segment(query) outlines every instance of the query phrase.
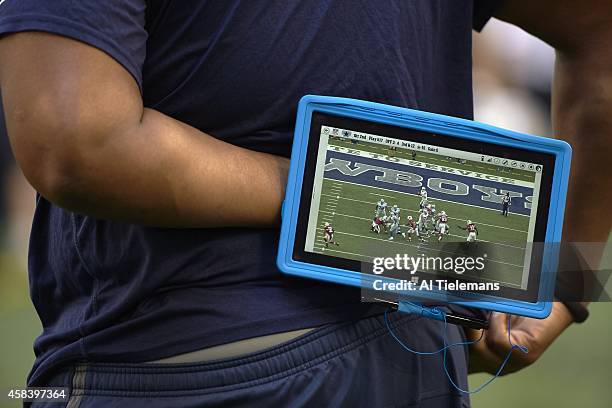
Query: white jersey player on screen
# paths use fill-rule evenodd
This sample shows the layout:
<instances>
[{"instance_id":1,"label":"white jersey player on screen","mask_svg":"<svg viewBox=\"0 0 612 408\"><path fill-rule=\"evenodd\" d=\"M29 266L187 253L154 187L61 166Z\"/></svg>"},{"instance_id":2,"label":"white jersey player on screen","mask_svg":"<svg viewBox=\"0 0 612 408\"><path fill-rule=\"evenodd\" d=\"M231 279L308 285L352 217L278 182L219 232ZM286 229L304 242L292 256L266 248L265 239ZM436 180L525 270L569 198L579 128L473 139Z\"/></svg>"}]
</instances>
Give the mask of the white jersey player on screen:
<instances>
[{"instance_id":1,"label":"white jersey player on screen","mask_svg":"<svg viewBox=\"0 0 612 408\"><path fill-rule=\"evenodd\" d=\"M377 203L375 211L375 216L381 218L387 215L386 212L387 207L387 203L383 200L385 199L382 199Z\"/></svg>"},{"instance_id":2,"label":"white jersey player on screen","mask_svg":"<svg viewBox=\"0 0 612 408\"><path fill-rule=\"evenodd\" d=\"M420 209L424 209L428 202L428 194L425 187L423 186L421 189L420 194L421 198L419 206Z\"/></svg>"},{"instance_id":3,"label":"white jersey player on screen","mask_svg":"<svg viewBox=\"0 0 612 408\"><path fill-rule=\"evenodd\" d=\"M390 212L391 216L395 215L399 217L400 213L400 209L397 205L393 205L393 206L390 210Z\"/></svg>"},{"instance_id":4,"label":"white jersey player on screen","mask_svg":"<svg viewBox=\"0 0 612 408\"><path fill-rule=\"evenodd\" d=\"M385 226L385 219L387 215L386 213L387 203L382 198L376 205L375 212L371 227L371 231L378 233L380 233L381 226Z\"/></svg>"},{"instance_id":5,"label":"white jersey player on screen","mask_svg":"<svg viewBox=\"0 0 612 408\"><path fill-rule=\"evenodd\" d=\"M417 224L417 235L423 240L424 235L426 235L427 231L427 225L429 214L426 208L425 208L420 211L419 218Z\"/></svg>"},{"instance_id":6,"label":"white jersey player on screen","mask_svg":"<svg viewBox=\"0 0 612 408\"><path fill-rule=\"evenodd\" d=\"M389 240L393 240L396 235L400 233L400 219L399 215L392 213L389 220L390 227L389 225Z\"/></svg>"}]
</instances>

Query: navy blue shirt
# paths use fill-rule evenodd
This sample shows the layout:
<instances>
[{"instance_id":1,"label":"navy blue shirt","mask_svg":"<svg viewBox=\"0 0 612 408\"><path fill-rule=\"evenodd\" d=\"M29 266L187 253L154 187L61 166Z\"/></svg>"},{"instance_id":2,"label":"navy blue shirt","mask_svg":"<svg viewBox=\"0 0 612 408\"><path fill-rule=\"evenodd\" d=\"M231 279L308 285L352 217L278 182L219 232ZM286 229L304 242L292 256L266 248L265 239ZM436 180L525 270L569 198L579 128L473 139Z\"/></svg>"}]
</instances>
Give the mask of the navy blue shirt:
<instances>
[{"instance_id":1,"label":"navy blue shirt","mask_svg":"<svg viewBox=\"0 0 612 408\"><path fill-rule=\"evenodd\" d=\"M297 103L304 94L322 94L363 99L467 118L472 117L471 29L483 27L493 10L493 2L445 0L396 0L374 1L317 0L256 1L150 0L7 0L0 5L0 33L40 30L74 38L104 51L130 72L141 89L145 106L153 108L230 143L251 149L285 156L289 155ZM54 369L76 360L105 361L148 361L245 338L357 318L371 312L360 301L359 290L282 276L275 265L278 229L156 229L120 222L108 221L68 212L39 197L33 226L30 250L31 297L45 329L35 343L36 361L29 384L42 384Z\"/></svg>"}]
</instances>

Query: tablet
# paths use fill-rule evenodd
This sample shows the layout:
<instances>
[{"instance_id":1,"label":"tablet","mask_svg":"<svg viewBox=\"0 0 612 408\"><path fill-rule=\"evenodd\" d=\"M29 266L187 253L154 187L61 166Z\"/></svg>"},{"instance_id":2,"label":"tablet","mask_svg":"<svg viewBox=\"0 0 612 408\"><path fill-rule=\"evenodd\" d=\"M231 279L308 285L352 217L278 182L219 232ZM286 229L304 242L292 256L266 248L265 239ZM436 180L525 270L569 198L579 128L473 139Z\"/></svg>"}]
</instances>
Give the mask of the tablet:
<instances>
[{"instance_id":1,"label":"tablet","mask_svg":"<svg viewBox=\"0 0 612 408\"><path fill-rule=\"evenodd\" d=\"M564 141L522 134L463 119L353 99L307 95L299 103L286 197L283 205L281 234L277 262L281 271L291 275L362 287L369 297L440 303L457 303L484 309L542 318L550 313L556 267L570 167L571 147Z\"/></svg>"}]
</instances>

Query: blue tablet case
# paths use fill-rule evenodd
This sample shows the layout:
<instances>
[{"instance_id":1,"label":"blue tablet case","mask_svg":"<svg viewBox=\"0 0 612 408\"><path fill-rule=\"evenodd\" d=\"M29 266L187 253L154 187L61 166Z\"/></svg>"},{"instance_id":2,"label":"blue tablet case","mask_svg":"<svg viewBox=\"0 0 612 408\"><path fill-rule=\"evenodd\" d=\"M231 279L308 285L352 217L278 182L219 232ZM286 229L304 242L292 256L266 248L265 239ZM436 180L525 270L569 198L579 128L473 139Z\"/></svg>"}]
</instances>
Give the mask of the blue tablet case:
<instances>
[{"instance_id":1,"label":"blue tablet case","mask_svg":"<svg viewBox=\"0 0 612 408\"><path fill-rule=\"evenodd\" d=\"M551 196L545 239L545 249L542 255L542 270L547 272L540 279L538 299L535 303L504 298L479 296L477 300L469 300L469 293L465 299L451 302L479 308L543 319L549 315L552 307L551 301L558 258L558 244L561 239L564 212L571 161L571 147L564 141L524 134L468 120L388 105L346 98L312 95L306 95L300 100L296 121L293 146L285 200L282 211L282 222L277 264L282 272L296 276L355 286L368 287L374 278L367 274L324 266L295 261L292 257L295 240L298 216L312 116L315 111L343 117L358 119L455 137L552 154L555 158ZM438 301L449 298L434 291L426 293L424 301Z\"/></svg>"}]
</instances>

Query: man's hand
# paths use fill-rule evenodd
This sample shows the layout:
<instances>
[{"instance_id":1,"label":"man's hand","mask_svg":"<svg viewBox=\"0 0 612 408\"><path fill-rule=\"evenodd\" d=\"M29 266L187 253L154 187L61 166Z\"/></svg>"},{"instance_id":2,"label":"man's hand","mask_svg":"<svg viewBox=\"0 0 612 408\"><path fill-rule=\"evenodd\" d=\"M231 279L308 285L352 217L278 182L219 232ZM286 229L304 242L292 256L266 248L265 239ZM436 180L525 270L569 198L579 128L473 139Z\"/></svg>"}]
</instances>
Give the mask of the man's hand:
<instances>
[{"instance_id":1,"label":"man's hand","mask_svg":"<svg viewBox=\"0 0 612 408\"><path fill-rule=\"evenodd\" d=\"M572 322L572 318L569 312L561 302L555 302L550 316L544 320L515 316L511 316L511 325L510 337L507 332L509 315L500 313L492 313L490 321L490 328L486 330L482 339L470 347L470 373L483 372L496 373L511 348L510 341L514 344L526 347L529 352L525 353L518 349L514 350L511 358L501 374L507 374L517 371L534 363L552 343ZM477 340L481 335L480 331L468 330L468 338L473 341Z\"/></svg>"}]
</instances>

